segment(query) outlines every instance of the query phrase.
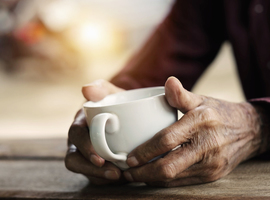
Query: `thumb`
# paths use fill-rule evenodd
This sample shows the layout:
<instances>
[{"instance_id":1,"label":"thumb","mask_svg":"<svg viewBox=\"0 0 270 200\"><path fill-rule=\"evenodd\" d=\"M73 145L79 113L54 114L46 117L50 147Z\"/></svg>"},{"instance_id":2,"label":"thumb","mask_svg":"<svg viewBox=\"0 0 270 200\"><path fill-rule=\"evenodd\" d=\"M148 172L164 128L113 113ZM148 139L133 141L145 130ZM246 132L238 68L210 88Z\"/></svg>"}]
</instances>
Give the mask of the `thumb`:
<instances>
[{"instance_id":1,"label":"thumb","mask_svg":"<svg viewBox=\"0 0 270 200\"><path fill-rule=\"evenodd\" d=\"M89 101L94 101L94 102L102 100L105 97L110 94L111 94L119 92L124 91L124 90L103 79L99 79L89 84L83 86L82 89L83 96Z\"/></svg>"},{"instance_id":2,"label":"thumb","mask_svg":"<svg viewBox=\"0 0 270 200\"><path fill-rule=\"evenodd\" d=\"M181 112L185 113L197 107L201 104L203 103L204 97L200 95L197 95L188 91L184 88L183 87L181 83L177 78L173 77L169 77L166 82L165 85L165 94L168 102L171 106L176 108L180 110Z\"/></svg>"}]
</instances>

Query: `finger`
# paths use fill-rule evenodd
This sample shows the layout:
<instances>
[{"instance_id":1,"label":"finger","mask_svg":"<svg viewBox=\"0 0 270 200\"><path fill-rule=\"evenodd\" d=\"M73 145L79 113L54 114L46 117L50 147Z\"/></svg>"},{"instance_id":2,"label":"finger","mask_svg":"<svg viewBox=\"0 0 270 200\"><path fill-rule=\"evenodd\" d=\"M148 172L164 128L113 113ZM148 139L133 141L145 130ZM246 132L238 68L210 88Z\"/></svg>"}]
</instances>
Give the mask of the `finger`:
<instances>
[{"instance_id":1,"label":"finger","mask_svg":"<svg viewBox=\"0 0 270 200\"><path fill-rule=\"evenodd\" d=\"M159 132L149 140L139 146L132 151L128 156L127 160L127 164L131 167L139 166L144 164L156 157L160 155L164 154L181 144L188 142L194 133L197 131L192 120L189 115L184 115L180 120L176 122L172 125L164 129Z\"/></svg>"},{"instance_id":2,"label":"finger","mask_svg":"<svg viewBox=\"0 0 270 200\"><path fill-rule=\"evenodd\" d=\"M74 144L86 159L90 161L97 166L101 167L105 162L105 160L98 155L95 151L91 143L89 135L89 131L83 110L82 108L76 115L75 119L69 130L68 135L70 143Z\"/></svg>"},{"instance_id":3,"label":"finger","mask_svg":"<svg viewBox=\"0 0 270 200\"><path fill-rule=\"evenodd\" d=\"M200 164L200 162L198 163L196 163L185 170L179 174L177 175L177 179L189 178L190 177L194 177L209 176L207 175L211 173L207 173L211 171L207 169L208 168Z\"/></svg>"},{"instance_id":4,"label":"finger","mask_svg":"<svg viewBox=\"0 0 270 200\"><path fill-rule=\"evenodd\" d=\"M183 87L180 81L174 77L169 77L166 82L165 85L165 92L166 98L168 102L171 106L176 108L180 110L181 112L185 113L193 109L194 109L200 105L201 105L204 100L204 96L198 95L195 94L190 92L183 88Z\"/></svg>"},{"instance_id":5,"label":"finger","mask_svg":"<svg viewBox=\"0 0 270 200\"><path fill-rule=\"evenodd\" d=\"M76 151L76 152L69 153L66 155L65 162L66 168L73 172L83 174L88 177L92 177L110 180L118 180L120 177L121 173L120 169L116 167L116 166L109 162L106 162L102 168L98 167L94 165L89 161L84 158L80 152Z\"/></svg>"},{"instance_id":6,"label":"finger","mask_svg":"<svg viewBox=\"0 0 270 200\"><path fill-rule=\"evenodd\" d=\"M101 80L97 80L92 83L86 85L82 87L82 92L85 98L89 101L94 101L94 102L102 100L107 95L119 92L124 91L124 90L120 88L105 80L99 79Z\"/></svg>"},{"instance_id":7,"label":"finger","mask_svg":"<svg viewBox=\"0 0 270 200\"><path fill-rule=\"evenodd\" d=\"M198 162L202 160L202 153L199 152L197 146L190 144L182 148L178 148L177 150L171 152L164 157L152 162L136 168L131 168L124 172L126 179L132 182L149 182L164 181L168 182L179 178L178 175L180 174L191 166Z\"/></svg>"}]
</instances>

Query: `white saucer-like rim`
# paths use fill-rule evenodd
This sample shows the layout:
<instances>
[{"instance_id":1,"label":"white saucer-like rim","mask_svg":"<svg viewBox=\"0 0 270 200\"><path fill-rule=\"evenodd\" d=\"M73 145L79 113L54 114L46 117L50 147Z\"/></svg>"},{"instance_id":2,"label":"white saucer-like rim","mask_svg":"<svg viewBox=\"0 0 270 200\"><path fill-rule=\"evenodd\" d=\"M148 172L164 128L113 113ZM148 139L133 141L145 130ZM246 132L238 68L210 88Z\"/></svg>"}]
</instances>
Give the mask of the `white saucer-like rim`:
<instances>
[{"instance_id":1,"label":"white saucer-like rim","mask_svg":"<svg viewBox=\"0 0 270 200\"><path fill-rule=\"evenodd\" d=\"M156 94L152 96L146 97L142 99L131 100L126 102L110 104L108 105L99 105L99 101L97 102L95 102L89 101L83 104L83 107L86 108L93 108L108 107L117 105L121 105L133 103L142 101L149 100L155 98L159 96L161 96L165 95L165 87L163 86L159 86L155 87L150 87L134 89L128 90L113 94L111 94L107 96L103 99L101 101L105 99L106 98L110 98L112 96L117 95L123 93L130 93L135 91L139 91L156 90L160 90L160 93Z\"/></svg>"}]
</instances>

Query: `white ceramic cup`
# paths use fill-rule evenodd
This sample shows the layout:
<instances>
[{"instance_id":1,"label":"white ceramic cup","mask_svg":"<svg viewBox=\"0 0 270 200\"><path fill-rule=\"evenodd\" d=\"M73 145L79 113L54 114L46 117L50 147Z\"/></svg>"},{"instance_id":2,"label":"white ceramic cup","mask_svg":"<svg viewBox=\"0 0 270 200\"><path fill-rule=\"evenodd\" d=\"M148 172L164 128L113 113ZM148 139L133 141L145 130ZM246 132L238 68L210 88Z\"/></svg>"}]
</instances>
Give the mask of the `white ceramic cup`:
<instances>
[{"instance_id":1,"label":"white ceramic cup","mask_svg":"<svg viewBox=\"0 0 270 200\"><path fill-rule=\"evenodd\" d=\"M129 168L126 162L127 156L133 149L153 137L158 132L176 122L177 118L177 110L169 105L165 97L164 87L152 87L148 88L130 90L106 96L104 99L98 102L86 102L83 106L89 128L90 136L92 144L97 154L106 160L112 162L123 170Z\"/></svg>"}]
</instances>

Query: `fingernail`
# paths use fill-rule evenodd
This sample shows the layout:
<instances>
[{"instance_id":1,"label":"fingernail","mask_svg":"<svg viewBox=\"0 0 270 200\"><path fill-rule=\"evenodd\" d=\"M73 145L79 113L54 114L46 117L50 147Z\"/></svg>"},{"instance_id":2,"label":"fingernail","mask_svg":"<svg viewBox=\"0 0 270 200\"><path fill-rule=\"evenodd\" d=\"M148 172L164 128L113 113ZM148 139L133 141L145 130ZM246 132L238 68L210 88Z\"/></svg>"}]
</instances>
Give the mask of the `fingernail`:
<instances>
[{"instance_id":1,"label":"fingernail","mask_svg":"<svg viewBox=\"0 0 270 200\"><path fill-rule=\"evenodd\" d=\"M83 87L94 86L102 86L102 83L105 82L101 79L97 80L94 81L94 82L87 84L83 85Z\"/></svg>"},{"instance_id":2,"label":"fingernail","mask_svg":"<svg viewBox=\"0 0 270 200\"><path fill-rule=\"evenodd\" d=\"M95 165L99 167L103 166L102 165L101 161L100 160L96 155L92 154L91 153L90 160L94 165Z\"/></svg>"},{"instance_id":3,"label":"fingernail","mask_svg":"<svg viewBox=\"0 0 270 200\"><path fill-rule=\"evenodd\" d=\"M135 156L131 156L133 157L129 157L126 162L127 162L127 163L130 167L134 167L138 165L139 163Z\"/></svg>"},{"instance_id":4,"label":"fingernail","mask_svg":"<svg viewBox=\"0 0 270 200\"><path fill-rule=\"evenodd\" d=\"M82 86L83 89L93 86L97 86L97 85L93 83L90 83Z\"/></svg>"},{"instance_id":5,"label":"fingernail","mask_svg":"<svg viewBox=\"0 0 270 200\"><path fill-rule=\"evenodd\" d=\"M124 172L124 175L126 179L130 182L133 182L134 181L132 175L128 172Z\"/></svg>"},{"instance_id":6,"label":"fingernail","mask_svg":"<svg viewBox=\"0 0 270 200\"><path fill-rule=\"evenodd\" d=\"M106 179L115 180L119 179L119 175L116 171L112 170L108 170L106 171L105 171L104 175Z\"/></svg>"}]
</instances>

